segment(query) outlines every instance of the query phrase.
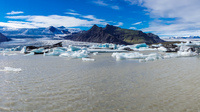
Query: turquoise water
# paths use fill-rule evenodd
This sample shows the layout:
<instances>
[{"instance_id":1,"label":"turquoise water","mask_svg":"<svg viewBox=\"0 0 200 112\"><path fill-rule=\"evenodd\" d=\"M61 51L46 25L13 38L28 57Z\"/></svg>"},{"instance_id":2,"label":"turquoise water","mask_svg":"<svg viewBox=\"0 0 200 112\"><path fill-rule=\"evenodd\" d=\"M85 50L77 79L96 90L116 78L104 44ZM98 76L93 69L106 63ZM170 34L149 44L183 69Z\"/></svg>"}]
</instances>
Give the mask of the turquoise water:
<instances>
[{"instance_id":1,"label":"turquoise water","mask_svg":"<svg viewBox=\"0 0 200 112\"><path fill-rule=\"evenodd\" d=\"M200 57L188 57L176 58L140 63L136 60L127 60L117 61L113 58L112 58L110 53L100 54L99 55L92 57L97 60L93 62L84 62L80 59L72 59L60 57L43 57L42 55L32 56L24 56L16 52L19 55L11 56L4 56L0 55L0 69L6 67L21 68L22 72L0 72L0 111L10 111L17 112L35 111L66 112L138 112L195 112L200 111L200 74L199 70L200 62Z\"/></svg>"}]
</instances>

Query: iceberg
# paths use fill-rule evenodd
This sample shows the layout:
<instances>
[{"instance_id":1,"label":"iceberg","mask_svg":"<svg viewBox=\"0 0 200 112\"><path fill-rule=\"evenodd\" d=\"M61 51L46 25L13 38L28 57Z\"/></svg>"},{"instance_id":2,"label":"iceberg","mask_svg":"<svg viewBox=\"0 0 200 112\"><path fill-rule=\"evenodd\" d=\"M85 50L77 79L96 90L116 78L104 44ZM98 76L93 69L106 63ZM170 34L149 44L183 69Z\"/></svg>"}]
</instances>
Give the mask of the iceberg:
<instances>
[{"instance_id":1,"label":"iceberg","mask_svg":"<svg viewBox=\"0 0 200 112\"><path fill-rule=\"evenodd\" d=\"M141 49L141 51L146 50L153 50L155 49L150 49L148 45L145 43L141 43L143 44L137 44L124 46L121 46L117 49L120 50L125 50L123 49L128 48L134 50L140 51Z\"/></svg>"},{"instance_id":2,"label":"iceberg","mask_svg":"<svg viewBox=\"0 0 200 112\"><path fill-rule=\"evenodd\" d=\"M95 61L95 59L87 58L82 58L82 61Z\"/></svg>"},{"instance_id":3,"label":"iceberg","mask_svg":"<svg viewBox=\"0 0 200 112\"><path fill-rule=\"evenodd\" d=\"M177 54L179 56L185 57L189 57L198 55L199 54L191 51L186 52L188 51L178 51Z\"/></svg>"},{"instance_id":4,"label":"iceberg","mask_svg":"<svg viewBox=\"0 0 200 112\"><path fill-rule=\"evenodd\" d=\"M70 45L69 46L67 51L77 51L81 50L81 48Z\"/></svg>"},{"instance_id":5,"label":"iceberg","mask_svg":"<svg viewBox=\"0 0 200 112\"><path fill-rule=\"evenodd\" d=\"M177 58L179 56L177 54L173 53L166 53L163 57L164 59Z\"/></svg>"},{"instance_id":6,"label":"iceberg","mask_svg":"<svg viewBox=\"0 0 200 112\"><path fill-rule=\"evenodd\" d=\"M156 49L159 51L166 52L168 50L164 47L162 46Z\"/></svg>"},{"instance_id":7,"label":"iceberg","mask_svg":"<svg viewBox=\"0 0 200 112\"><path fill-rule=\"evenodd\" d=\"M97 55L98 53L99 52L94 52L93 55Z\"/></svg>"},{"instance_id":8,"label":"iceberg","mask_svg":"<svg viewBox=\"0 0 200 112\"><path fill-rule=\"evenodd\" d=\"M3 56L11 56L18 55L15 53L11 54L7 54L4 52L3 51Z\"/></svg>"},{"instance_id":9,"label":"iceberg","mask_svg":"<svg viewBox=\"0 0 200 112\"><path fill-rule=\"evenodd\" d=\"M60 52L52 51L54 52L44 53L43 56L58 56L62 53Z\"/></svg>"},{"instance_id":10,"label":"iceberg","mask_svg":"<svg viewBox=\"0 0 200 112\"><path fill-rule=\"evenodd\" d=\"M37 54L41 54L44 53L44 48L40 48L38 49L34 49L29 52L33 52Z\"/></svg>"},{"instance_id":11,"label":"iceberg","mask_svg":"<svg viewBox=\"0 0 200 112\"><path fill-rule=\"evenodd\" d=\"M26 46L25 46L21 49L20 53L23 53L23 55L26 51Z\"/></svg>"},{"instance_id":12,"label":"iceberg","mask_svg":"<svg viewBox=\"0 0 200 112\"><path fill-rule=\"evenodd\" d=\"M65 57L78 58L85 58L89 57L88 53L89 54L86 50L81 50L79 51L73 51L75 52L69 51L65 52L60 54L59 56L61 57Z\"/></svg>"},{"instance_id":13,"label":"iceberg","mask_svg":"<svg viewBox=\"0 0 200 112\"><path fill-rule=\"evenodd\" d=\"M142 55L144 54L137 52L133 52L135 53L113 53L111 56L117 59L115 60L117 61L125 59L139 59L139 62L153 61L162 59L173 58L178 57L177 54L173 54L169 53L163 56L161 54L157 53L151 53L147 55Z\"/></svg>"},{"instance_id":14,"label":"iceberg","mask_svg":"<svg viewBox=\"0 0 200 112\"><path fill-rule=\"evenodd\" d=\"M115 57L117 61L124 59L143 59L147 57L141 53L137 52L132 52L134 53L114 53L113 52L112 57Z\"/></svg>"},{"instance_id":15,"label":"iceberg","mask_svg":"<svg viewBox=\"0 0 200 112\"><path fill-rule=\"evenodd\" d=\"M142 47L147 47L149 46L145 43L141 43L143 44L135 44L134 47L138 49Z\"/></svg>"},{"instance_id":16,"label":"iceberg","mask_svg":"<svg viewBox=\"0 0 200 112\"><path fill-rule=\"evenodd\" d=\"M30 52L30 53L23 55L26 56L30 56L36 54L34 52Z\"/></svg>"},{"instance_id":17,"label":"iceberg","mask_svg":"<svg viewBox=\"0 0 200 112\"><path fill-rule=\"evenodd\" d=\"M0 71L9 72L21 72L23 70L21 68L17 68L7 67L3 67L5 68L0 70Z\"/></svg>"}]
</instances>

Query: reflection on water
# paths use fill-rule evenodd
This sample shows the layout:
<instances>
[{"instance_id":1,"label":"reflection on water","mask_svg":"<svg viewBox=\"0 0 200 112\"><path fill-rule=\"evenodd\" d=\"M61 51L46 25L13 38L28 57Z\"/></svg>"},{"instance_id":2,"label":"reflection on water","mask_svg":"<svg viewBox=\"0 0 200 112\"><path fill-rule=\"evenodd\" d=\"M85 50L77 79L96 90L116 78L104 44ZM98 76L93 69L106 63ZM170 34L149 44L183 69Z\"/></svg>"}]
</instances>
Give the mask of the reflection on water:
<instances>
[{"instance_id":1,"label":"reflection on water","mask_svg":"<svg viewBox=\"0 0 200 112\"><path fill-rule=\"evenodd\" d=\"M195 112L200 111L200 76L199 74L200 58L196 57L182 58L178 58L162 60L152 62L140 63L136 60L125 60L116 62L114 58L111 57L111 54L100 54L94 57L97 60L93 62L83 62L78 59L70 59L58 57L31 56L25 57L21 55L13 56L0 56L0 68L7 67L21 68L22 72L17 73L13 72L0 72L0 111L47 111L60 112L60 111L73 112L148 112Z\"/></svg>"}]
</instances>

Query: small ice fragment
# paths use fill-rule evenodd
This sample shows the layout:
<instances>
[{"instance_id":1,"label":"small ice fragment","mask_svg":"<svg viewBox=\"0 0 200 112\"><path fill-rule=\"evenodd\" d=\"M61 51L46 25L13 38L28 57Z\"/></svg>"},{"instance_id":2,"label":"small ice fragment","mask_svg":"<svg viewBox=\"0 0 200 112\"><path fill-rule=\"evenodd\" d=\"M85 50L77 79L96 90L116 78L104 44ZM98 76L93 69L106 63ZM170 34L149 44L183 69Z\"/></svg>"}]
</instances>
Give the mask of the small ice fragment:
<instances>
[{"instance_id":1,"label":"small ice fragment","mask_svg":"<svg viewBox=\"0 0 200 112\"><path fill-rule=\"evenodd\" d=\"M0 70L0 71L9 72L21 72L23 70L21 68L17 68L7 67L3 67L5 68Z\"/></svg>"},{"instance_id":2,"label":"small ice fragment","mask_svg":"<svg viewBox=\"0 0 200 112\"><path fill-rule=\"evenodd\" d=\"M139 59L139 62L146 62L146 60L144 59Z\"/></svg>"},{"instance_id":3,"label":"small ice fragment","mask_svg":"<svg viewBox=\"0 0 200 112\"><path fill-rule=\"evenodd\" d=\"M16 53L12 54L9 54L3 53L3 56L11 56L18 55Z\"/></svg>"},{"instance_id":4,"label":"small ice fragment","mask_svg":"<svg viewBox=\"0 0 200 112\"><path fill-rule=\"evenodd\" d=\"M23 55L26 56L34 55L34 52L30 52L29 54Z\"/></svg>"},{"instance_id":5,"label":"small ice fragment","mask_svg":"<svg viewBox=\"0 0 200 112\"><path fill-rule=\"evenodd\" d=\"M94 52L93 55L97 55L98 53L99 52Z\"/></svg>"},{"instance_id":6,"label":"small ice fragment","mask_svg":"<svg viewBox=\"0 0 200 112\"><path fill-rule=\"evenodd\" d=\"M162 46L156 49L160 50L158 51L166 52L168 50L164 47Z\"/></svg>"},{"instance_id":7,"label":"small ice fragment","mask_svg":"<svg viewBox=\"0 0 200 112\"><path fill-rule=\"evenodd\" d=\"M95 61L95 59L87 58L82 58L82 61Z\"/></svg>"}]
</instances>

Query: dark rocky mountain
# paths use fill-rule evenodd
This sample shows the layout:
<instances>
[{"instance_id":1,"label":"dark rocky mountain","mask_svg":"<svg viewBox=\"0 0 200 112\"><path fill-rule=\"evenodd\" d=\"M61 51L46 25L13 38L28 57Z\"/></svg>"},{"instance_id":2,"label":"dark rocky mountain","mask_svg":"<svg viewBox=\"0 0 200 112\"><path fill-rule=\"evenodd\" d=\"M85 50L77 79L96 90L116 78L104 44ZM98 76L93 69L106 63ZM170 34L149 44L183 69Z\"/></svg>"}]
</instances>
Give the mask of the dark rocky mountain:
<instances>
[{"instance_id":1,"label":"dark rocky mountain","mask_svg":"<svg viewBox=\"0 0 200 112\"><path fill-rule=\"evenodd\" d=\"M0 34L0 42L4 42L9 41L9 39L1 33Z\"/></svg>"},{"instance_id":2,"label":"dark rocky mountain","mask_svg":"<svg viewBox=\"0 0 200 112\"><path fill-rule=\"evenodd\" d=\"M81 32L73 35L67 36L64 38L69 39L76 41L92 42L101 43L107 43L124 44L132 44L143 43L150 44L162 42L165 42L158 37L158 36L151 33L146 34L141 31L136 30L122 29L122 28L110 25L107 25L105 28L99 27L96 25L94 25L90 30Z\"/></svg>"}]
</instances>

